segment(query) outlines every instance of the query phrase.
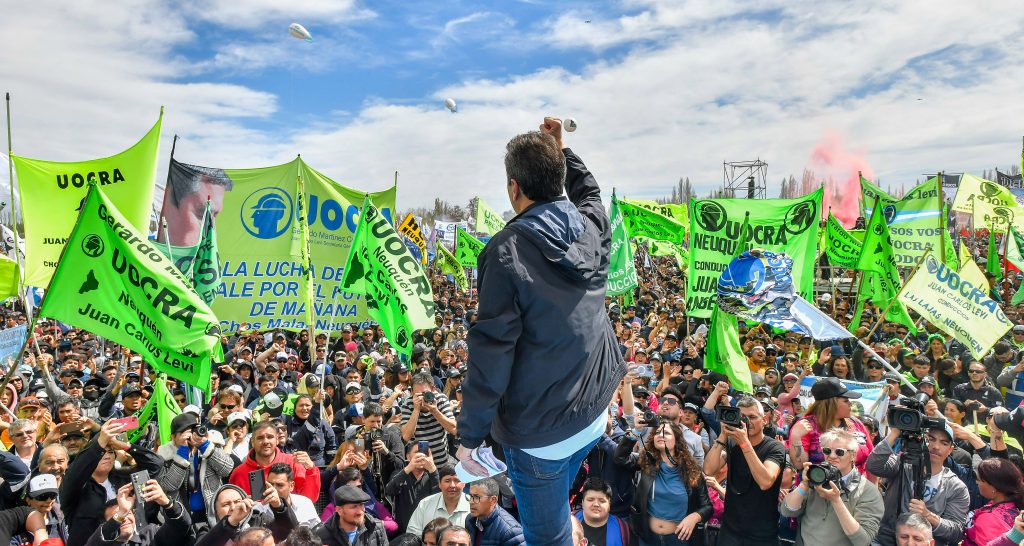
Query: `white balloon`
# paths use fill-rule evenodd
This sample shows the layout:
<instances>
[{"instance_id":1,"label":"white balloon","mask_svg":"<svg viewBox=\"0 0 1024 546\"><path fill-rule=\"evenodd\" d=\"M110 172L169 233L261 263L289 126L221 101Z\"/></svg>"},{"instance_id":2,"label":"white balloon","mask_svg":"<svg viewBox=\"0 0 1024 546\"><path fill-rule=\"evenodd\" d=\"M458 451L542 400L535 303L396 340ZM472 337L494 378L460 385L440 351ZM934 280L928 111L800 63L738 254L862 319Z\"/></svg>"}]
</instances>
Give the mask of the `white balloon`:
<instances>
[{"instance_id":1,"label":"white balloon","mask_svg":"<svg viewBox=\"0 0 1024 546\"><path fill-rule=\"evenodd\" d=\"M457 106L456 101L452 98L446 98L444 102L446 108L448 109L453 113L457 113Z\"/></svg>"},{"instance_id":2,"label":"white balloon","mask_svg":"<svg viewBox=\"0 0 1024 546\"><path fill-rule=\"evenodd\" d=\"M298 23L292 23L288 28L288 32L292 37L312 42L314 40L308 30Z\"/></svg>"},{"instance_id":3,"label":"white balloon","mask_svg":"<svg viewBox=\"0 0 1024 546\"><path fill-rule=\"evenodd\" d=\"M566 132L573 132L577 129L578 125L576 119L569 117L564 119L562 124L563 128Z\"/></svg>"}]
</instances>

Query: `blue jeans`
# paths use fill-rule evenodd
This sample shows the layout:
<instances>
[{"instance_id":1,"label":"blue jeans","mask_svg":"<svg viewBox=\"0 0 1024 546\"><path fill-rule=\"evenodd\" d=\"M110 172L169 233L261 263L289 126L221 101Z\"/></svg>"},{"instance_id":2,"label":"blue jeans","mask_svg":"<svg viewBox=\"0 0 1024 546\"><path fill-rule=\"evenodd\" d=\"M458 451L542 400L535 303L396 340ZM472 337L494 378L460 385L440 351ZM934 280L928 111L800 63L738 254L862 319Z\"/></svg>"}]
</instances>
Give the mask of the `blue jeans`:
<instances>
[{"instance_id":1,"label":"blue jeans","mask_svg":"<svg viewBox=\"0 0 1024 546\"><path fill-rule=\"evenodd\" d=\"M559 460L548 460L535 457L515 448L504 447L507 469L515 495L526 544L530 546L572 546L572 536L568 495L580 466L598 440L595 440L567 458Z\"/></svg>"}]
</instances>

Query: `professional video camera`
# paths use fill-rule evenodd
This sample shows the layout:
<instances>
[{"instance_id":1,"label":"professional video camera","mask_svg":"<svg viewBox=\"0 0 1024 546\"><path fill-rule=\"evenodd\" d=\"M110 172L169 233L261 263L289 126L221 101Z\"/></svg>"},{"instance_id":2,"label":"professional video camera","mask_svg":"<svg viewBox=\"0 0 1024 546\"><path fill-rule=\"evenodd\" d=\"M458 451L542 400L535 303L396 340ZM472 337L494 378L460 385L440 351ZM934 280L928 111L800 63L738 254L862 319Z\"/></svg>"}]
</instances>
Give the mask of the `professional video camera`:
<instances>
[{"instance_id":1,"label":"professional video camera","mask_svg":"<svg viewBox=\"0 0 1024 546\"><path fill-rule=\"evenodd\" d=\"M737 428L745 428L749 421L747 417L743 416L739 408L727 405L717 405L715 409L717 418L721 424L728 425Z\"/></svg>"},{"instance_id":2,"label":"professional video camera","mask_svg":"<svg viewBox=\"0 0 1024 546\"><path fill-rule=\"evenodd\" d=\"M924 487L931 474L926 434L929 429L942 429L946 426L943 418L929 417L923 413L925 405L930 398L927 394L919 392L912 397L902 399L902 407L897 406L889 409L887 419L889 426L901 431L900 440L902 446L900 456L902 464L910 464L913 474L913 488L912 498L923 499Z\"/></svg>"}]
</instances>

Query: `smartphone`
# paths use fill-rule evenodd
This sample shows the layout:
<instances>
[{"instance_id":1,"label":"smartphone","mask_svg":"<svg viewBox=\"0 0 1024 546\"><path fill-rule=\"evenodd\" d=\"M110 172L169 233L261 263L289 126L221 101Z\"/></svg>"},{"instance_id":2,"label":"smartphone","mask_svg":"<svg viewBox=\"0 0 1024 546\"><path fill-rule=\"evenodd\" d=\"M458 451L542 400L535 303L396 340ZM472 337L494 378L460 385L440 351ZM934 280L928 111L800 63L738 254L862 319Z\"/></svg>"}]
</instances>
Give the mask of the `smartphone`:
<instances>
[{"instance_id":1,"label":"smartphone","mask_svg":"<svg viewBox=\"0 0 1024 546\"><path fill-rule=\"evenodd\" d=\"M135 495L135 516L138 521L146 522L143 494L143 490L146 483L151 479L147 470L141 470L131 474L130 478Z\"/></svg>"},{"instance_id":2,"label":"smartphone","mask_svg":"<svg viewBox=\"0 0 1024 546\"><path fill-rule=\"evenodd\" d=\"M255 470L248 473L249 482L251 494L251 498L255 501L259 502L263 499L265 491L265 478L263 470Z\"/></svg>"},{"instance_id":3,"label":"smartphone","mask_svg":"<svg viewBox=\"0 0 1024 546\"><path fill-rule=\"evenodd\" d=\"M365 440L360 438L354 441L355 449L355 453L360 453L364 452L365 448Z\"/></svg>"},{"instance_id":4,"label":"smartphone","mask_svg":"<svg viewBox=\"0 0 1024 546\"><path fill-rule=\"evenodd\" d=\"M418 443L417 452L422 453L426 454L430 452L429 443L426 441L419 441Z\"/></svg>"},{"instance_id":5,"label":"smartphone","mask_svg":"<svg viewBox=\"0 0 1024 546\"><path fill-rule=\"evenodd\" d=\"M139 428L139 421L137 416L134 415L126 417L112 420L110 422L117 423L125 425L123 430L133 430Z\"/></svg>"}]
</instances>

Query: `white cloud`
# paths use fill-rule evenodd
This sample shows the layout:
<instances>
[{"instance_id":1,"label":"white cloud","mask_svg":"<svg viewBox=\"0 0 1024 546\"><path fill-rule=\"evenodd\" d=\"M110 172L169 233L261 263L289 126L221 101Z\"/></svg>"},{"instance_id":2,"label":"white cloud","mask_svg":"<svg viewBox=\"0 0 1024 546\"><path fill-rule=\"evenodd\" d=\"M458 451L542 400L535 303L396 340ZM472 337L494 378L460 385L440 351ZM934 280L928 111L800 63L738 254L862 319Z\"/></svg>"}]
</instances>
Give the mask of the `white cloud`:
<instances>
[{"instance_id":1,"label":"white cloud","mask_svg":"<svg viewBox=\"0 0 1024 546\"><path fill-rule=\"evenodd\" d=\"M256 28L267 24L284 22L285 27L292 22L298 22L306 27L315 38L319 29L316 24L325 25L356 22L372 18L377 15L371 10L360 6L356 0L294 0L290 1L272 0L193 0L183 4L183 8L197 18L230 28Z\"/></svg>"},{"instance_id":2,"label":"white cloud","mask_svg":"<svg viewBox=\"0 0 1024 546\"><path fill-rule=\"evenodd\" d=\"M557 47L562 54L603 52L595 63L563 64L500 79L475 79L423 88L421 95L390 102L369 98L358 112L325 114L314 125L276 118L277 96L255 89L192 78L196 83L177 83L180 74L201 69L178 57L174 49L197 38L184 15L155 0L136 0L128 10L92 0L61 11L26 4L17 17L0 19L0 31L19 48L0 48L0 80L13 82L16 151L59 160L108 155L134 142L153 121L159 104L167 104L163 164L174 132L184 135L177 152L180 159L207 165L238 167L275 164L301 153L310 164L344 184L370 190L387 187L398 169L400 207L430 204L436 195L461 204L479 193L500 211L507 209L502 161L504 144L515 133L535 128L544 114L576 117L581 129L568 138L606 188L635 196L664 195L679 176L689 176L702 194L721 183L722 160L765 159L770 183L802 170L815 144L831 131L842 134L852 149L864 149L875 172L887 183L911 182L929 170L978 170L1017 161L1021 131L1008 120L1024 119L1024 82L1014 76L1024 72L1024 52L1005 36L1021 35L1024 13L1007 4L818 2L809 15L786 3L756 3L763 17L744 18L749 2L624 2L625 16L608 17L574 11L504 44L542 55L544 47ZM451 20L438 34L472 47L488 47L487 25L505 16L472 14ZM258 67L280 62L278 49L259 44L221 50L206 67ZM265 1L255 5L253 21L222 22L235 8L215 1L207 20L237 26L266 24L288 12ZM326 8L341 25L354 2L336 2ZM449 95L460 102L460 113L449 115L440 102ZM277 129L254 129L251 120L266 122ZM948 55L931 54L952 47ZM991 30L997 20L1003 33Z\"/></svg>"}]
</instances>

